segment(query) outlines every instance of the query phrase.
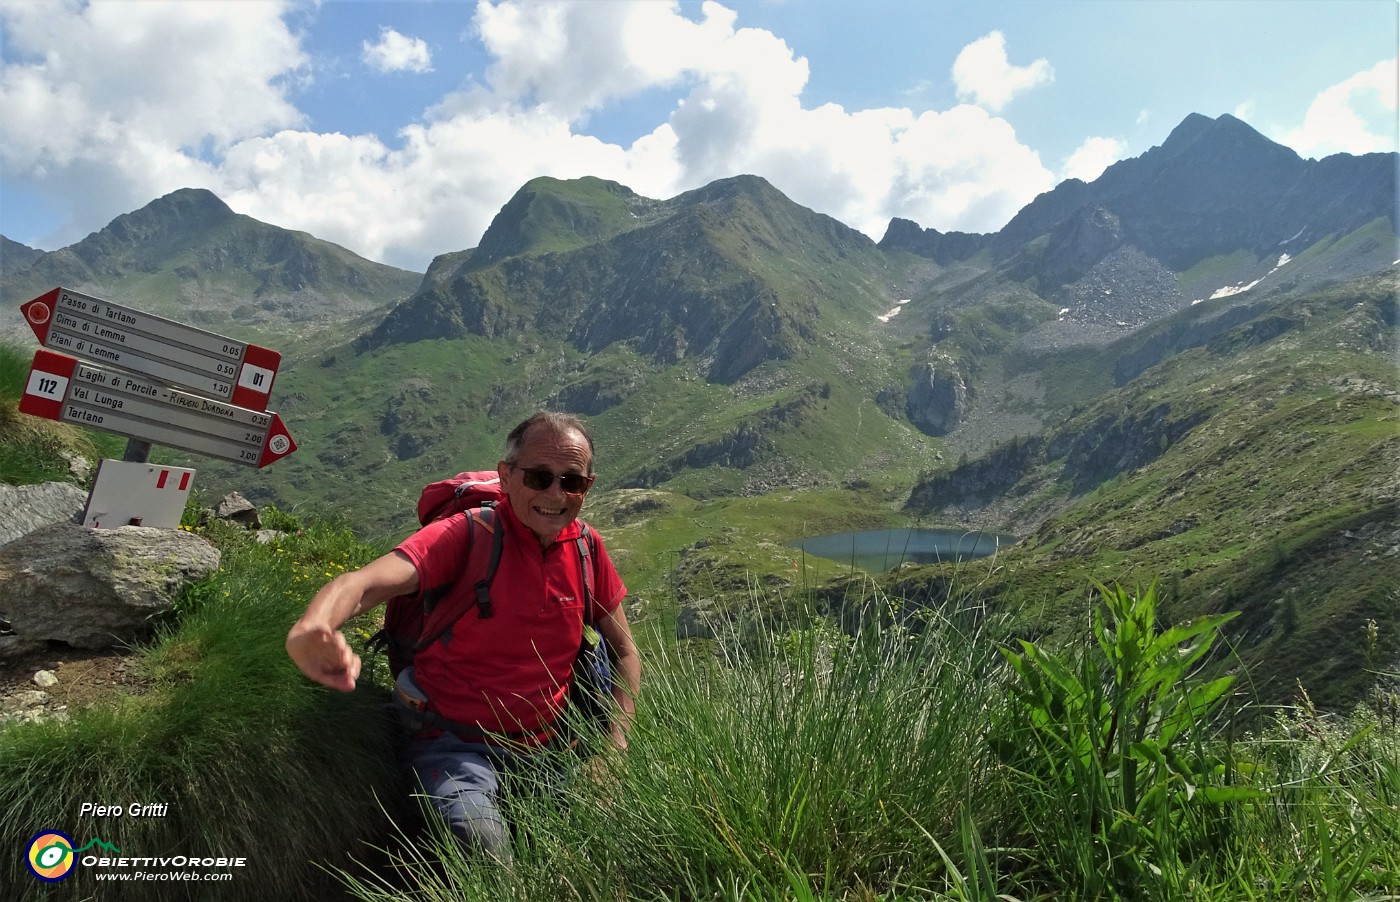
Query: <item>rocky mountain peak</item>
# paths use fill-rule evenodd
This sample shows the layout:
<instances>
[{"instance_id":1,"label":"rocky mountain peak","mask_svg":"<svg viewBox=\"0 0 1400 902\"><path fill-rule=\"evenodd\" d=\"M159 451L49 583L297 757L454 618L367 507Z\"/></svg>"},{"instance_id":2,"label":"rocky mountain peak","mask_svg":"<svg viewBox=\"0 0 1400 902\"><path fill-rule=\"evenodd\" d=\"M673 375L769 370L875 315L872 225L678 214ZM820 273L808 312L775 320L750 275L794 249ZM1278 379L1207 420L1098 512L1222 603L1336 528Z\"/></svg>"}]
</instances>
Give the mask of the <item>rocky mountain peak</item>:
<instances>
[{"instance_id":1,"label":"rocky mountain peak","mask_svg":"<svg viewBox=\"0 0 1400 902\"><path fill-rule=\"evenodd\" d=\"M736 176L720 179L678 196L676 202L682 205L710 203L743 197L778 198L789 200L763 177L750 174L741 174Z\"/></svg>"},{"instance_id":2,"label":"rocky mountain peak","mask_svg":"<svg viewBox=\"0 0 1400 902\"><path fill-rule=\"evenodd\" d=\"M1213 129L1218 121L1199 113L1191 113L1176 126L1161 145L1161 149L1170 155L1174 155L1190 145ZM1222 116L1222 120L1228 118L1234 121L1234 117Z\"/></svg>"},{"instance_id":3,"label":"rocky mountain peak","mask_svg":"<svg viewBox=\"0 0 1400 902\"><path fill-rule=\"evenodd\" d=\"M185 188L173 192L155 200L136 211L118 216L106 227L90 238L103 236L122 243L164 241L178 235L188 235L210 229L235 218L237 214L212 192L205 189Z\"/></svg>"},{"instance_id":4,"label":"rocky mountain peak","mask_svg":"<svg viewBox=\"0 0 1400 902\"><path fill-rule=\"evenodd\" d=\"M495 216L470 259L471 268L481 268L507 258L524 254L567 250L612 237L634 226L636 208L649 202L617 182L589 176L572 180L538 177L524 184Z\"/></svg>"},{"instance_id":5,"label":"rocky mountain peak","mask_svg":"<svg viewBox=\"0 0 1400 902\"><path fill-rule=\"evenodd\" d=\"M1019 254L1033 242L1055 231L1087 206L1099 207L1117 217L1130 241L1171 271L1180 272L1211 256L1245 249L1261 255L1301 235L1311 240L1355 229L1393 208L1394 176L1366 164L1364 158L1304 160L1294 151L1271 140L1234 116L1209 117L1194 113L1183 120L1162 144L1137 157L1116 162L1091 184L1070 179L1026 205L992 240L996 256L1003 261ZM1327 195L1348 197L1345 207L1327 203Z\"/></svg>"},{"instance_id":6,"label":"rocky mountain peak","mask_svg":"<svg viewBox=\"0 0 1400 902\"><path fill-rule=\"evenodd\" d=\"M895 216L891 221L884 235L877 245L882 251L905 250L933 260L941 265L945 265L967 259L975 254L990 241L991 235L959 232L942 233L933 228L923 229L915 222Z\"/></svg>"},{"instance_id":7,"label":"rocky mountain peak","mask_svg":"<svg viewBox=\"0 0 1400 902\"><path fill-rule=\"evenodd\" d=\"M0 273L20 272L26 269L44 255L44 251L33 248L0 235Z\"/></svg>"}]
</instances>

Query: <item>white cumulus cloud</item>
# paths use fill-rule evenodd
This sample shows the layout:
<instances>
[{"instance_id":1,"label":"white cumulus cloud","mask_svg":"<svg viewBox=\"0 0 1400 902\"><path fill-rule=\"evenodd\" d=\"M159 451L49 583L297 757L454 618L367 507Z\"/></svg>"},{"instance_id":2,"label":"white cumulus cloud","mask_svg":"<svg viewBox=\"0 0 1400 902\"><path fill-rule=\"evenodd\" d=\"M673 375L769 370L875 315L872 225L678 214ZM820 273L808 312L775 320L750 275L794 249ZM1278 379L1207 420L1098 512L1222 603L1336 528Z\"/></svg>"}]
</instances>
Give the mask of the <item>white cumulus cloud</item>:
<instances>
[{"instance_id":1,"label":"white cumulus cloud","mask_svg":"<svg viewBox=\"0 0 1400 902\"><path fill-rule=\"evenodd\" d=\"M1096 136L1086 139L1067 159L1062 169L1061 175L1063 179L1075 178L1085 182L1091 182L1098 178L1109 165L1123 158L1128 149L1127 143L1120 139Z\"/></svg>"},{"instance_id":2,"label":"white cumulus cloud","mask_svg":"<svg viewBox=\"0 0 1400 902\"><path fill-rule=\"evenodd\" d=\"M123 213L179 187L208 187L241 213L333 241L373 259L421 271L435 255L475 246L497 211L523 183L536 176L608 178L656 199L739 174L762 175L793 200L879 238L895 215L943 231L993 232L1056 179L994 109L1017 91L1049 79L1048 63L1009 67L999 33L982 40L1001 62L961 66L979 104L917 114L906 108L850 109L802 103L810 66L779 35L742 25L735 12L711 0L689 19L675 2L597 2L477 0L470 34L489 54L491 65L427 109L403 110L404 126L394 135L324 133L312 129L288 97L312 67L287 16L307 11L287 3L0 2L0 22L12 47L24 51L0 70L0 159L8 173L42 189L73 218L58 239L68 244ZM606 142L588 132L590 116L641 95L672 98L631 143ZM386 66L432 65L427 49L386 28L376 44Z\"/></svg>"},{"instance_id":3,"label":"white cumulus cloud","mask_svg":"<svg viewBox=\"0 0 1400 902\"><path fill-rule=\"evenodd\" d=\"M0 6L0 21L12 53L0 71L0 165L58 202L70 218L65 237L72 241L158 196L180 187L219 187L218 156L249 135L301 124L304 116L286 99L287 84L306 66L306 58L284 19L288 3L69 3L7 2Z\"/></svg>"},{"instance_id":4,"label":"white cumulus cloud","mask_svg":"<svg viewBox=\"0 0 1400 902\"><path fill-rule=\"evenodd\" d=\"M419 38L410 38L389 27L381 27L378 41L372 44L368 41L362 42L362 58L367 65L381 72L406 71L420 73L432 71L431 53L425 41Z\"/></svg>"},{"instance_id":5,"label":"white cumulus cloud","mask_svg":"<svg viewBox=\"0 0 1400 902\"><path fill-rule=\"evenodd\" d=\"M1276 140L1294 149L1303 156L1318 158L1338 152L1357 154L1373 152L1392 152L1398 150L1396 117L1398 68L1396 58L1385 60L1321 92L1310 105L1300 126L1277 136Z\"/></svg>"},{"instance_id":6,"label":"white cumulus cloud","mask_svg":"<svg viewBox=\"0 0 1400 902\"><path fill-rule=\"evenodd\" d=\"M1053 81L1054 73L1048 61L1040 59L1027 66L1015 66L1010 63L1006 51L1005 37L1001 31L994 31L963 48L954 62L952 72L959 99L972 101L994 112L1000 111L1012 98L1028 89Z\"/></svg>"}]
</instances>

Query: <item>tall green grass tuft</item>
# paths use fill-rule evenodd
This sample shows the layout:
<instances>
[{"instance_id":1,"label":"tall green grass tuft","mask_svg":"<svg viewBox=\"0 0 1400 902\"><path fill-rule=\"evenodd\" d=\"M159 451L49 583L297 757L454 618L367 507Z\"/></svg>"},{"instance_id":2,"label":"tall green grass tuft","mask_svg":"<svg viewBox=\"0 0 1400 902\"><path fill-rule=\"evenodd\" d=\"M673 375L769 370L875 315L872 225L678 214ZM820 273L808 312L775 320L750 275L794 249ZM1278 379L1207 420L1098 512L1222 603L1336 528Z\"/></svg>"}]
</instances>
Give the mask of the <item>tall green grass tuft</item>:
<instances>
[{"instance_id":1,"label":"tall green grass tuft","mask_svg":"<svg viewBox=\"0 0 1400 902\"><path fill-rule=\"evenodd\" d=\"M1017 677L1012 686L1020 711L1012 734L998 739L1009 778L1020 786L1015 795L1040 864L1059 886L1066 881L1087 899L1112 895L1135 898L1170 897L1188 888L1196 870L1196 856L1209 847L1218 803L1252 796L1255 791L1239 786L1219 745L1211 741L1232 677L1197 679L1192 670L1210 649L1221 626L1235 615L1210 616L1159 632L1154 587L1140 593L1101 586L1101 598L1092 615L1093 641L1059 654L1022 640L1020 652L1002 651Z\"/></svg>"},{"instance_id":2,"label":"tall green grass tuft","mask_svg":"<svg viewBox=\"0 0 1400 902\"><path fill-rule=\"evenodd\" d=\"M343 865L381 842L390 825L379 807L402 796L382 696L366 691L346 695L322 690L297 674L282 646L287 629L326 574L362 564L374 553L343 532L316 527L281 544L259 545L244 532L226 529L218 535L223 551L222 571L185 594L178 618L128 664L139 669L147 689L74 714L70 721L15 725L0 731L0 805L6 834L18 842L44 829L63 829L79 844L98 838L129 856L245 857L247 862L228 884L161 883L159 898L286 898L333 889L325 866ZM43 886L28 874L17 850L0 868L6 898L39 897ZM164 817L79 817L83 802L102 804L167 803ZM93 869L79 866L63 885L63 893L115 899L109 886L95 883Z\"/></svg>"},{"instance_id":3,"label":"tall green grass tuft","mask_svg":"<svg viewBox=\"0 0 1400 902\"><path fill-rule=\"evenodd\" d=\"M1330 719L1302 708L1282 713L1266 734L1233 738L1228 730L1229 680L1196 674L1227 616L1164 628L1156 622L1155 593L1103 589L1089 642L1053 651L1026 641L1001 650L997 630L966 611L895 623L874 616L853 636L817 622L808 628L734 627L712 645L664 645L648 659L638 723L628 755L582 768L560 799L529 792L514 799L508 816L517 827L517 856L509 868L465 856L435 823L397 847L393 880L348 873L345 882L357 899L765 900L1062 899L1395 899L1400 828L1400 698L1385 697L1348 719Z\"/></svg>"},{"instance_id":4,"label":"tall green grass tuft","mask_svg":"<svg viewBox=\"0 0 1400 902\"><path fill-rule=\"evenodd\" d=\"M1015 712L1009 734L996 737L1001 760L1000 793L1014 804L997 834L1000 841L1024 850L1008 885L1027 895L1062 894L1067 898L1148 900L1316 898L1320 899L1391 898L1400 890L1400 793L1396 793L1400 743L1396 716L1365 706L1348 719L1323 718L1307 701L1278 715L1274 724L1261 735L1236 738L1229 728L1231 676L1208 679L1196 671L1231 614L1211 616L1164 628L1158 624L1154 589L1135 593L1103 586L1092 619L1092 641L1055 652L1023 640L1018 651L1002 651L1014 673Z\"/></svg>"},{"instance_id":5,"label":"tall green grass tuft","mask_svg":"<svg viewBox=\"0 0 1400 902\"><path fill-rule=\"evenodd\" d=\"M759 624L734 626L713 646L666 646L647 660L638 714L628 755L596 762L576 776L560 805L536 796L516 801L512 819L519 825L518 859L509 870L459 861L449 842L450 875L434 862L440 843L404 857L404 882L424 898L635 899L838 899L861 887L926 895L950 884L949 867L933 850L930 836L954 850L964 821L975 807L992 763L985 734L1005 709L1001 661L976 611L929 614L917 629L886 624L875 615L853 636L816 621L810 628L780 631ZM361 899L401 898L405 885L379 888L360 880L355 889Z\"/></svg>"}]
</instances>

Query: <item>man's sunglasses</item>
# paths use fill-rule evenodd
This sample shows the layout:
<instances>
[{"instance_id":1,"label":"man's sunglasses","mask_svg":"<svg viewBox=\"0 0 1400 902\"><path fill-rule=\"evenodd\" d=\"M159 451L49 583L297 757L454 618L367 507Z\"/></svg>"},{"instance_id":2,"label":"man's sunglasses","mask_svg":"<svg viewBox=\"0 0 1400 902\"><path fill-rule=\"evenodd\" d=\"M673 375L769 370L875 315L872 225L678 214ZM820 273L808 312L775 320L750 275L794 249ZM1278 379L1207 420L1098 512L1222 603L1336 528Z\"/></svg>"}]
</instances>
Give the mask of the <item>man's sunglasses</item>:
<instances>
[{"instance_id":1,"label":"man's sunglasses","mask_svg":"<svg viewBox=\"0 0 1400 902\"><path fill-rule=\"evenodd\" d=\"M567 494L576 495L586 494L596 477L570 473L556 475L547 469L525 468L514 467L522 472L522 481L527 488L536 491L547 491L557 479L563 492Z\"/></svg>"}]
</instances>

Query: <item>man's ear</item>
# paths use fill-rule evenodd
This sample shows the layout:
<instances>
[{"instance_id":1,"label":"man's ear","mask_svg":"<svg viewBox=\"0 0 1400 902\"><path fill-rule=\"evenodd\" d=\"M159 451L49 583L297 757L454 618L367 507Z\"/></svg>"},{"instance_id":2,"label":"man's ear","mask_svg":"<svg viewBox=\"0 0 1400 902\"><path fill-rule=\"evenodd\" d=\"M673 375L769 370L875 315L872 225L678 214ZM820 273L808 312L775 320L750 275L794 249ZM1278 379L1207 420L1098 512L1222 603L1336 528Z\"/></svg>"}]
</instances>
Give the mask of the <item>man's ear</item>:
<instances>
[{"instance_id":1,"label":"man's ear","mask_svg":"<svg viewBox=\"0 0 1400 902\"><path fill-rule=\"evenodd\" d=\"M497 473L503 487L507 482L508 478L508 474L511 468L510 464L503 460L498 462Z\"/></svg>"}]
</instances>

